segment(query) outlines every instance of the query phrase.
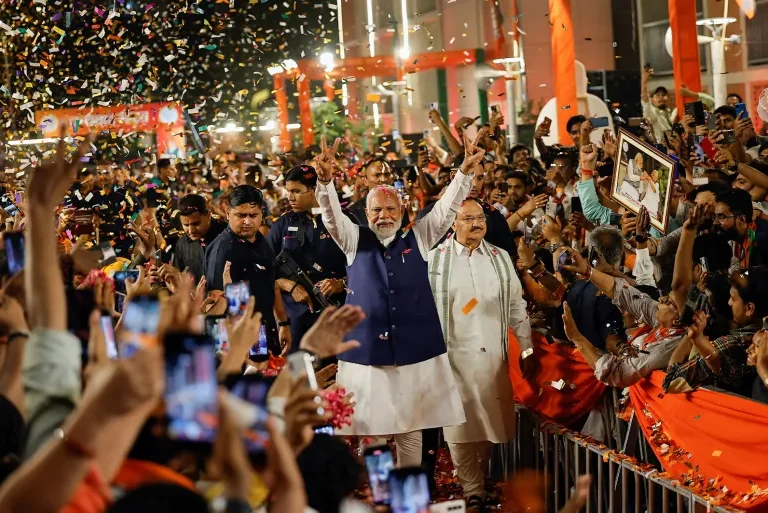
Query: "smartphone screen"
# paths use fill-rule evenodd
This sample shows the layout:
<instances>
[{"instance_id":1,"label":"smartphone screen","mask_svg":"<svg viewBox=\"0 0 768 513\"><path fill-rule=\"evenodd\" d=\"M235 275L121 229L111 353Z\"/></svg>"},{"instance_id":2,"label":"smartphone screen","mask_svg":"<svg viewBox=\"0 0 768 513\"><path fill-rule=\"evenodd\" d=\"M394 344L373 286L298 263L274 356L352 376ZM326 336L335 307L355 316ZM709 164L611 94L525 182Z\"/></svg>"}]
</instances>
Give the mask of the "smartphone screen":
<instances>
[{"instance_id":1,"label":"smartphone screen","mask_svg":"<svg viewBox=\"0 0 768 513\"><path fill-rule=\"evenodd\" d=\"M14 196L15 198L15 202L17 205L21 205L23 202L23 194L21 191L17 191Z\"/></svg>"},{"instance_id":2,"label":"smartphone screen","mask_svg":"<svg viewBox=\"0 0 768 513\"><path fill-rule=\"evenodd\" d=\"M168 335L164 340L166 375L166 386L164 394L168 437L177 440L209 444L213 442L217 431L217 387L215 358L210 349L213 343L207 336L179 333Z\"/></svg>"},{"instance_id":3,"label":"smartphone screen","mask_svg":"<svg viewBox=\"0 0 768 513\"><path fill-rule=\"evenodd\" d=\"M255 361L264 361L268 360L269 353L268 352L268 341L266 329L266 325L262 324L260 327L257 342L252 347L249 352L251 359Z\"/></svg>"},{"instance_id":4,"label":"smartphone screen","mask_svg":"<svg viewBox=\"0 0 768 513\"><path fill-rule=\"evenodd\" d=\"M364 457L374 504L380 505L385 504L390 504L389 477L389 473L394 468L393 457L391 451L387 445L370 447L365 450Z\"/></svg>"},{"instance_id":5,"label":"smartphone screen","mask_svg":"<svg viewBox=\"0 0 768 513\"><path fill-rule=\"evenodd\" d=\"M737 120L741 114L741 119L745 119L749 117L745 103L739 103L734 106L734 107L736 111L737 118Z\"/></svg>"},{"instance_id":6,"label":"smartphone screen","mask_svg":"<svg viewBox=\"0 0 768 513\"><path fill-rule=\"evenodd\" d=\"M3 208L9 216L13 217L14 216L18 213L19 213L19 209L13 203L9 203L9 204L3 206Z\"/></svg>"},{"instance_id":7,"label":"smartphone screen","mask_svg":"<svg viewBox=\"0 0 768 513\"><path fill-rule=\"evenodd\" d=\"M142 348L154 347L157 343L157 331L160 314L160 305L157 297L144 295L133 298L127 305L123 314L122 325L125 332L125 342L121 343L120 352L123 357L129 357Z\"/></svg>"},{"instance_id":8,"label":"smartphone screen","mask_svg":"<svg viewBox=\"0 0 768 513\"><path fill-rule=\"evenodd\" d=\"M610 213L610 224L614 226L619 227L621 226L621 214L615 213L611 212L613 213Z\"/></svg>"},{"instance_id":9,"label":"smartphone screen","mask_svg":"<svg viewBox=\"0 0 768 513\"><path fill-rule=\"evenodd\" d=\"M250 291L249 284L246 280L241 282L230 284L225 287L225 294L228 300L228 311L230 316L237 317L242 316L245 312L250 296Z\"/></svg>"},{"instance_id":10,"label":"smartphone screen","mask_svg":"<svg viewBox=\"0 0 768 513\"><path fill-rule=\"evenodd\" d=\"M251 455L263 455L267 444L270 438L267 428L267 420L269 416L267 405L267 396L270 385L259 376L240 376L230 387L231 394L248 404L250 408L242 408L240 412L247 415L244 424L248 426L245 432L245 440L246 448Z\"/></svg>"},{"instance_id":11,"label":"smartphone screen","mask_svg":"<svg viewBox=\"0 0 768 513\"><path fill-rule=\"evenodd\" d=\"M7 232L4 236L4 241L9 275L14 275L23 270L25 258L25 245L24 234L21 232Z\"/></svg>"},{"instance_id":12,"label":"smartphone screen","mask_svg":"<svg viewBox=\"0 0 768 513\"><path fill-rule=\"evenodd\" d=\"M104 335L106 348L106 353L109 359L118 359L118 353L117 344L116 342L112 317L108 314L102 313L100 320L101 329Z\"/></svg>"},{"instance_id":13,"label":"smartphone screen","mask_svg":"<svg viewBox=\"0 0 768 513\"><path fill-rule=\"evenodd\" d=\"M119 271L115 272L113 277L115 289L115 292L121 294L126 294L126 289L125 282L129 279L133 281L138 280L139 276L139 272L138 268L133 270L129 270Z\"/></svg>"},{"instance_id":14,"label":"smartphone screen","mask_svg":"<svg viewBox=\"0 0 768 513\"><path fill-rule=\"evenodd\" d=\"M208 316L205 318L206 334L214 340L214 351L217 355L222 352L226 352L229 350L228 337L224 322L225 317L221 316Z\"/></svg>"},{"instance_id":15,"label":"smartphone screen","mask_svg":"<svg viewBox=\"0 0 768 513\"><path fill-rule=\"evenodd\" d=\"M579 197L575 196L571 198L571 212L574 213L582 213L583 211L581 201Z\"/></svg>"},{"instance_id":16,"label":"smartphone screen","mask_svg":"<svg viewBox=\"0 0 768 513\"><path fill-rule=\"evenodd\" d=\"M390 505L392 513L428 513L429 509L430 496L427 475L421 467L405 468L393 469L389 474Z\"/></svg>"}]
</instances>

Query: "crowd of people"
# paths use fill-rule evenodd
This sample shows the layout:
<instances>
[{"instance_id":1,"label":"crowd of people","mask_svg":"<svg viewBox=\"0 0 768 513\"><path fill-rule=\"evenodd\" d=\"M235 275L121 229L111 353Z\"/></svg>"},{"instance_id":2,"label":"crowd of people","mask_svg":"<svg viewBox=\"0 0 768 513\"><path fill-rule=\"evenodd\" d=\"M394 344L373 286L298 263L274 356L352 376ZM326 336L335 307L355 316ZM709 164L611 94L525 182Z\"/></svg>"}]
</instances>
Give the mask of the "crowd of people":
<instances>
[{"instance_id":1,"label":"crowd of people","mask_svg":"<svg viewBox=\"0 0 768 513\"><path fill-rule=\"evenodd\" d=\"M463 117L453 127L430 109L431 135L412 145L401 139L366 151L352 136L259 161L230 152L215 156L212 167L160 158L154 165L133 166L101 161L86 138L61 139L54 155L23 178L3 184L3 284L0 299L0 404L2 408L0 512L192 511L276 511L364 511L358 492L371 474L369 503L398 512L425 511L432 490L440 429L470 512L480 512L499 501L485 479L492 446L515 439L515 399L508 368L517 364L526 379L535 380L539 365L534 329L551 342L576 348L601 382L622 390L658 370L667 371L663 389L670 395L708 386L768 403L768 245L768 145L738 108L741 99L733 95L703 120L671 111L667 90L643 91L644 120L636 130L637 139L679 162L666 208L660 209L660 174L646 171L642 156L626 162L628 179L645 182L637 213L614 200L610 183L620 156L616 134L607 128L595 145L592 122L581 115L567 121L572 145L545 145L551 120L535 128L536 158L524 143L507 148L503 118L496 109L485 125ZM585 478L569 507L579 509L590 483ZM658 232L650 220L668 211L667 233ZM588 420L583 431L600 439L606 431ZM521 355L510 363L510 333ZM711 156L695 151L705 139L714 150Z\"/></svg>"}]
</instances>

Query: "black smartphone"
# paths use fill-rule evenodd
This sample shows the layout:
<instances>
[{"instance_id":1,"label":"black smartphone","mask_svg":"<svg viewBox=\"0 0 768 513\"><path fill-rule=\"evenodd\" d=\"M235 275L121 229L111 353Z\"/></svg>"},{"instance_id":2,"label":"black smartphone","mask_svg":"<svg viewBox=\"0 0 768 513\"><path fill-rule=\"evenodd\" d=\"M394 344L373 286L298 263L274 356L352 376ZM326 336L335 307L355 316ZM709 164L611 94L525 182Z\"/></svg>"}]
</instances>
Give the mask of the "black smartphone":
<instances>
[{"instance_id":1,"label":"black smartphone","mask_svg":"<svg viewBox=\"0 0 768 513\"><path fill-rule=\"evenodd\" d=\"M609 119L608 117L595 117L593 118L589 118L590 123L591 123L594 128L606 128L610 126Z\"/></svg>"},{"instance_id":2,"label":"black smartphone","mask_svg":"<svg viewBox=\"0 0 768 513\"><path fill-rule=\"evenodd\" d=\"M160 304L157 296L149 295L142 295L134 298L128 303L123 312L122 325L124 342L118 347L122 357L129 357L139 350L156 346L158 342L157 337L157 331L160 315Z\"/></svg>"},{"instance_id":3,"label":"black smartphone","mask_svg":"<svg viewBox=\"0 0 768 513\"><path fill-rule=\"evenodd\" d=\"M222 352L226 352L229 350L228 337L225 325L223 321L227 317L222 315L220 316L207 316L205 319L205 325L206 333L210 338L214 340L214 352L217 354Z\"/></svg>"},{"instance_id":4,"label":"black smartphone","mask_svg":"<svg viewBox=\"0 0 768 513\"><path fill-rule=\"evenodd\" d=\"M401 468L392 469L389 474L390 506L392 513L429 513L430 496L428 480L425 470L421 467L405 467Z\"/></svg>"},{"instance_id":5,"label":"black smartphone","mask_svg":"<svg viewBox=\"0 0 768 513\"><path fill-rule=\"evenodd\" d=\"M237 402L231 403L247 421L248 426L245 431L245 444L253 464L261 467L266 461L266 446L270 439L267 424L269 413L267 405L267 399L270 383L260 376L256 375L245 375L227 383L232 395L242 400L243 403Z\"/></svg>"},{"instance_id":6,"label":"black smartphone","mask_svg":"<svg viewBox=\"0 0 768 513\"><path fill-rule=\"evenodd\" d=\"M730 129L728 130L723 130L722 133L724 134L724 138L720 141L720 144L734 144L736 141L734 130Z\"/></svg>"},{"instance_id":7,"label":"black smartphone","mask_svg":"<svg viewBox=\"0 0 768 513\"><path fill-rule=\"evenodd\" d=\"M22 270L24 266L25 256L25 240L23 232L6 232L4 235L4 242L8 274L12 276L16 274Z\"/></svg>"},{"instance_id":8,"label":"black smartphone","mask_svg":"<svg viewBox=\"0 0 768 513\"><path fill-rule=\"evenodd\" d=\"M583 213L582 204L579 197L575 196L571 198L571 212L574 213Z\"/></svg>"},{"instance_id":9,"label":"black smartphone","mask_svg":"<svg viewBox=\"0 0 768 513\"><path fill-rule=\"evenodd\" d=\"M225 286L225 295L228 300L228 311L230 316L237 317L242 316L245 312L251 294L250 293L249 282L245 281L237 282Z\"/></svg>"},{"instance_id":10,"label":"black smartphone","mask_svg":"<svg viewBox=\"0 0 768 513\"><path fill-rule=\"evenodd\" d=\"M696 101L692 102L685 103L684 108L685 115L689 115L694 118L694 124L697 126L701 126L706 124L706 118L705 114L706 110L702 101Z\"/></svg>"},{"instance_id":11,"label":"black smartphone","mask_svg":"<svg viewBox=\"0 0 768 513\"><path fill-rule=\"evenodd\" d=\"M267 361L269 358L269 348L266 325L262 321L258 334L258 338L255 344L250 348L249 355L250 359L256 362Z\"/></svg>"},{"instance_id":12,"label":"black smartphone","mask_svg":"<svg viewBox=\"0 0 768 513\"><path fill-rule=\"evenodd\" d=\"M394 463L391 449L386 445L367 447L364 452L364 458L367 471L374 504L379 505L383 505L390 504L389 475L394 468Z\"/></svg>"},{"instance_id":13,"label":"black smartphone","mask_svg":"<svg viewBox=\"0 0 768 513\"><path fill-rule=\"evenodd\" d=\"M694 315L697 311L701 310L702 306L701 302L702 298L706 301L706 297L701 292L696 285L692 285L689 290L684 306L683 311L680 316L680 321L683 326L688 326L692 324Z\"/></svg>"},{"instance_id":14,"label":"black smartphone","mask_svg":"<svg viewBox=\"0 0 768 513\"><path fill-rule=\"evenodd\" d=\"M596 250L595 247L591 247L589 251L589 253L588 257L590 266L595 267L598 265L600 260L599 255Z\"/></svg>"},{"instance_id":15,"label":"black smartphone","mask_svg":"<svg viewBox=\"0 0 768 513\"><path fill-rule=\"evenodd\" d=\"M118 358L118 349L114 331L113 320L111 316L108 312L102 312L100 318L100 324L105 340L107 358L114 360Z\"/></svg>"},{"instance_id":16,"label":"black smartphone","mask_svg":"<svg viewBox=\"0 0 768 513\"><path fill-rule=\"evenodd\" d=\"M13 203L9 202L4 204L2 208L3 208L8 215L12 217L19 213L20 211L16 205Z\"/></svg>"},{"instance_id":17,"label":"black smartphone","mask_svg":"<svg viewBox=\"0 0 768 513\"><path fill-rule=\"evenodd\" d=\"M121 294L126 294L126 280L130 280L134 281L138 280L140 271L137 269L132 269L130 270L116 271L113 277L115 289L115 292Z\"/></svg>"},{"instance_id":18,"label":"black smartphone","mask_svg":"<svg viewBox=\"0 0 768 513\"><path fill-rule=\"evenodd\" d=\"M622 226L621 225L621 221L622 215L611 211L610 216L609 224L618 227Z\"/></svg>"},{"instance_id":19,"label":"black smartphone","mask_svg":"<svg viewBox=\"0 0 768 513\"><path fill-rule=\"evenodd\" d=\"M490 107L491 113L495 114L499 112L499 106L497 105L493 105Z\"/></svg>"},{"instance_id":20,"label":"black smartphone","mask_svg":"<svg viewBox=\"0 0 768 513\"><path fill-rule=\"evenodd\" d=\"M207 336L185 333L173 333L166 336L163 342L165 355L166 385L164 395L165 403L166 433L170 439L197 444L212 444L217 433L218 419L217 386L215 358L211 348L213 341Z\"/></svg>"}]
</instances>

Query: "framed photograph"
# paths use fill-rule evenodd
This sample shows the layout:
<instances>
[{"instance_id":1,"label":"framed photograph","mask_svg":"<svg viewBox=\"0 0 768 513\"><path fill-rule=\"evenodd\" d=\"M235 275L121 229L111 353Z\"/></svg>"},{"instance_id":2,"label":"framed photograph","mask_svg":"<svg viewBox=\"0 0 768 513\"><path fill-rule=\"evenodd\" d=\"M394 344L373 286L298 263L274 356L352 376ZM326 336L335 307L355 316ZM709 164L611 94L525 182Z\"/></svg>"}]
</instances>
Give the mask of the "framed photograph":
<instances>
[{"instance_id":1,"label":"framed photograph","mask_svg":"<svg viewBox=\"0 0 768 513\"><path fill-rule=\"evenodd\" d=\"M627 131L620 129L618 140L618 158L616 159L612 182L611 197L626 208L636 214L640 211L641 206L645 206L649 213L652 226L663 233L667 231L672 190L674 179L675 161L654 147L640 140Z\"/></svg>"}]
</instances>

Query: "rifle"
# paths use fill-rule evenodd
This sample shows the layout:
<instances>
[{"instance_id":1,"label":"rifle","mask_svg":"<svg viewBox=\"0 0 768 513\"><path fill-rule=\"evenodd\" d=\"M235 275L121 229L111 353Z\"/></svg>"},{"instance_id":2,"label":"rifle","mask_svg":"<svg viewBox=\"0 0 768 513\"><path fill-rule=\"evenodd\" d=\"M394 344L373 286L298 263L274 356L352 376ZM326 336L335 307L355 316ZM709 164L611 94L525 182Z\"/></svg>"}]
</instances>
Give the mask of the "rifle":
<instances>
[{"instance_id":1,"label":"rifle","mask_svg":"<svg viewBox=\"0 0 768 513\"><path fill-rule=\"evenodd\" d=\"M318 308L321 311L330 306L339 306L336 303L331 301L321 292L319 287L315 286L309 278L306 272L300 268L293 258L283 249L276 259L278 267L281 272L284 276L300 285L306 290L309 295L311 300Z\"/></svg>"}]
</instances>

